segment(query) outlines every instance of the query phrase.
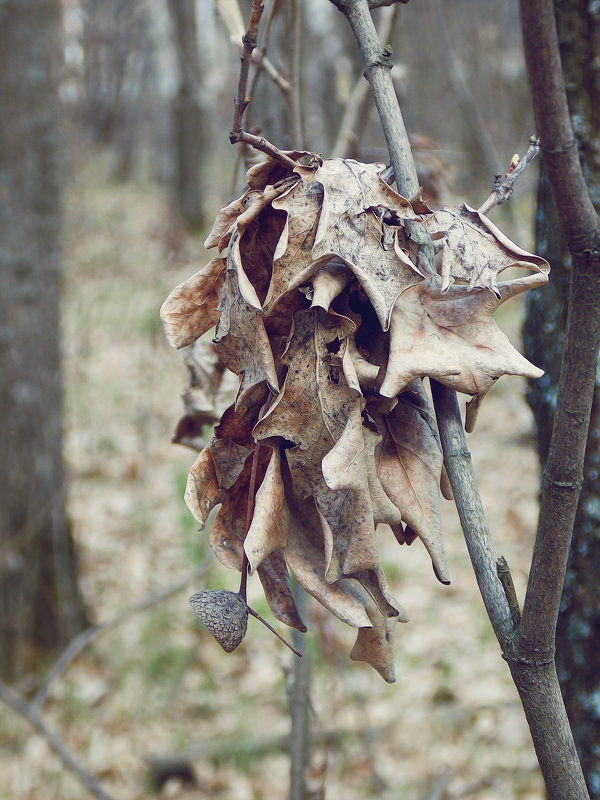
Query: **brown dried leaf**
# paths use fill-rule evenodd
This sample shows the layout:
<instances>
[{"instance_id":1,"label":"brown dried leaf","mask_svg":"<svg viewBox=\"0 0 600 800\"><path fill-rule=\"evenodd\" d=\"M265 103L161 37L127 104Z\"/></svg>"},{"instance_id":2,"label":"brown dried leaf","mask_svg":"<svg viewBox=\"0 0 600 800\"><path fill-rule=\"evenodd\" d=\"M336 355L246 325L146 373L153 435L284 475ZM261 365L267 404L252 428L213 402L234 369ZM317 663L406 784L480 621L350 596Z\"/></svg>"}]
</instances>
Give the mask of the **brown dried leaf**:
<instances>
[{"instance_id":1,"label":"brown dried leaf","mask_svg":"<svg viewBox=\"0 0 600 800\"><path fill-rule=\"evenodd\" d=\"M285 557L289 568L301 586L313 597L342 621L354 627L369 627L370 620L365 610L359 588L354 581L343 580L330 584L325 577L326 568L323 533L319 516L312 499L300 501L294 497L289 472L286 477L284 469L284 480L289 518L291 522L286 539Z\"/></svg>"},{"instance_id":2,"label":"brown dried leaf","mask_svg":"<svg viewBox=\"0 0 600 800\"><path fill-rule=\"evenodd\" d=\"M260 411L268 394L268 389L264 383L255 385L252 390L247 391L242 400L236 404L228 407L222 415L219 423L215 428L215 436L220 439L230 437L240 443L252 448L254 444L254 439L252 435L252 430L258 419Z\"/></svg>"},{"instance_id":3,"label":"brown dried leaf","mask_svg":"<svg viewBox=\"0 0 600 800\"><path fill-rule=\"evenodd\" d=\"M377 471L383 488L399 510L408 529L421 538L430 555L440 581L450 583L442 535L439 505L439 489L443 459L435 422L429 415L424 390L415 382L415 392L404 392L391 412L385 416L373 415L383 438L376 451ZM410 536L403 532L403 540L409 542Z\"/></svg>"},{"instance_id":4,"label":"brown dried leaf","mask_svg":"<svg viewBox=\"0 0 600 800\"><path fill-rule=\"evenodd\" d=\"M218 298L226 263L224 258L214 258L201 270L173 290L164 302L159 312L166 339L172 347L180 348L191 344L217 323L219 317Z\"/></svg>"},{"instance_id":5,"label":"brown dried leaf","mask_svg":"<svg viewBox=\"0 0 600 800\"><path fill-rule=\"evenodd\" d=\"M247 192L242 197L234 200L219 211L215 220L204 243L204 248L209 249L218 246L221 251L228 242L228 238L237 219L246 209Z\"/></svg>"},{"instance_id":6,"label":"brown dried leaf","mask_svg":"<svg viewBox=\"0 0 600 800\"><path fill-rule=\"evenodd\" d=\"M220 293L219 302L221 312L214 339L219 356L227 368L240 376L240 383L238 401L242 399L245 392L264 380L273 390L278 391L278 383L277 374L269 341L260 312L251 306L242 298L239 288L236 271L228 266Z\"/></svg>"},{"instance_id":7,"label":"brown dried leaf","mask_svg":"<svg viewBox=\"0 0 600 800\"><path fill-rule=\"evenodd\" d=\"M253 518L245 540L244 546L252 573L260 565L265 558L275 551L285 547L290 524L281 473L281 458L279 448L274 448L264 479L256 494Z\"/></svg>"},{"instance_id":8,"label":"brown dried leaf","mask_svg":"<svg viewBox=\"0 0 600 800\"><path fill-rule=\"evenodd\" d=\"M346 317L326 313L318 308L313 310L298 309L293 316L293 329L288 347L281 360L288 368L283 388L267 413L254 429L255 439L281 437L296 444L294 451L302 451L311 469L316 464L319 471L322 458L329 451L344 428L349 408L358 399L339 378L341 370L335 371L335 355L343 348L342 341L354 331L354 323ZM311 481L309 475L305 481L298 474L294 479L298 497L310 495ZM338 356L339 366L342 359Z\"/></svg>"},{"instance_id":9,"label":"brown dried leaf","mask_svg":"<svg viewBox=\"0 0 600 800\"><path fill-rule=\"evenodd\" d=\"M221 489L227 490L236 482L242 471L246 460L252 450L235 442L231 437L221 438L215 438L214 436L209 445L212 457L218 484Z\"/></svg>"},{"instance_id":10,"label":"brown dried leaf","mask_svg":"<svg viewBox=\"0 0 600 800\"><path fill-rule=\"evenodd\" d=\"M289 367L282 391L270 410L254 429L256 439L282 437L297 444L285 453L292 476L295 496L302 499L314 496L321 518L325 536L326 580L332 582L350 575L357 578L374 597L386 615L404 613L390 593L374 542L374 518L366 475L359 479L356 467L351 471L357 485L342 485L332 491L324 479L327 454L333 449L335 459L340 451L333 448L346 431L349 418L360 428L360 415L364 400L346 384L339 353L343 351L345 339L354 331L354 325L349 319L317 309L295 311L293 334L283 360ZM335 467L330 476L333 482Z\"/></svg>"},{"instance_id":11,"label":"brown dried leaf","mask_svg":"<svg viewBox=\"0 0 600 800\"><path fill-rule=\"evenodd\" d=\"M215 424L224 410L224 399L230 396L234 378L233 374L226 370L217 355L214 343L201 337L183 350L184 362L189 374L189 385L184 392L183 397L186 413L178 422L172 441L199 451L206 445L206 436L203 427Z\"/></svg>"},{"instance_id":12,"label":"brown dried leaf","mask_svg":"<svg viewBox=\"0 0 600 800\"><path fill-rule=\"evenodd\" d=\"M285 624L306 633L307 629L299 615L293 595L286 563L282 551L278 550L263 560L257 571L267 600L272 611L277 618Z\"/></svg>"},{"instance_id":13,"label":"brown dried leaf","mask_svg":"<svg viewBox=\"0 0 600 800\"><path fill-rule=\"evenodd\" d=\"M215 467L209 447L205 447L200 453L189 472L184 497L186 504L192 514L203 527L211 510L223 500L225 492L219 488Z\"/></svg>"},{"instance_id":14,"label":"brown dried leaf","mask_svg":"<svg viewBox=\"0 0 600 800\"><path fill-rule=\"evenodd\" d=\"M393 642L394 627L397 621L384 617L374 603L366 596L363 601L371 623L371 627L361 627L358 632L356 641L350 655L351 660L367 662L379 672L386 682L395 683L395 676Z\"/></svg>"},{"instance_id":15,"label":"brown dried leaf","mask_svg":"<svg viewBox=\"0 0 600 800\"><path fill-rule=\"evenodd\" d=\"M481 288L491 289L500 299L500 292L497 281L500 273L508 267L524 267L546 277L550 266L545 259L521 249L514 243L484 215L464 204L456 208L441 208L424 221L424 226L434 239L443 239L443 245L441 276L441 291L445 292L456 281L467 282L470 289ZM546 281L541 280L537 285Z\"/></svg>"},{"instance_id":16,"label":"brown dried leaf","mask_svg":"<svg viewBox=\"0 0 600 800\"><path fill-rule=\"evenodd\" d=\"M210 533L210 542L212 550L223 565L241 571L243 559L243 546L246 533L246 520L248 504L249 483L251 475L253 457L248 457L237 480L222 497L220 508L215 516ZM261 448L258 455L258 460L255 486L260 486L266 471L270 454L266 448Z\"/></svg>"},{"instance_id":17,"label":"brown dried leaf","mask_svg":"<svg viewBox=\"0 0 600 800\"><path fill-rule=\"evenodd\" d=\"M467 430L471 430L475 420L475 411L483 397L500 375L511 374L535 378L544 373L523 357L512 345L493 320L493 313L505 300L547 280L546 274L536 274L498 285L498 296L485 289L470 290L464 286L453 285L442 294L440 277L436 275L408 289L398 298L393 312L390 333L390 351L386 374L380 390L383 396L394 397L404 390L415 378L427 376L432 377L458 391L475 396L475 403L467 420Z\"/></svg>"},{"instance_id":18,"label":"brown dried leaf","mask_svg":"<svg viewBox=\"0 0 600 800\"><path fill-rule=\"evenodd\" d=\"M327 311L332 301L342 292L353 276L351 271L341 262L335 260L318 269L312 279L312 297L311 308L319 307Z\"/></svg>"},{"instance_id":19,"label":"brown dried leaf","mask_svg":"<svg viewBox=\"0 0 600 800\"><path fill-rule=\"evenodd\" d=\"M317 169L316 178L323 186L324 193L320 217L312 251L313 260L330 259L337 256L353 271L369 298L384 330L388 330L391 311L398 295L408 287L422 280L423 276L401 248L398 236L399 228L383 222L383 209L392 211L399 217L406 219L417 219L409 201L397 194L379 175L384 165L372 164L368 165L349 160L333 159L325 162Z\"/></svg>"},{"instance_id":20,"label":"brown dried leaf","mask_svg":"<svg viewBox=\"0 0 600 800\"><path fill-rule=\"evenodd\" d=\"M240 292L245 301L258 310L262 308L259 292L263 297L271 276L274 251L284 226L284 216L270 207L273 200L286 192L296 182L295 178L282 182L277 186L266 186L263 192L248 192L247 197L248 208L237 218L232 230L228 248L228 267L236 270Z\"/></svg>"},{"instance_id":21,"label":"brown dried leaf","mask_svg":"<svg viewBox=\"0 0 600 800\"><path fill-rule=\"evenodd\" d=\"M271 282L264 303L264 314L269 314L281 296L288 291L305 283L319 267L320 263L325 263L328 259L316 262L312 255L312 250L323 197L323 187L315 180L313 168L298 167L297 171L300 179L290 190L273 201L272 205L274 209L286 212L286 221L274 253Z\"/></svg>"},{"instance_id":22,"label":"brown dried leaf","mask_svg":"<svg viewBox=\"0 0 600 800\"><path fill-rule=\"evenodd\" d=\"M289 173L286 167L281 165L280 161L276 161L268 157L266 161L255 165L248 170L246 174L246 181L249 187L257 189L262 189L269 183L273 184L278 180L288 177ZM312 158L313 154L307 151L295 151L283 151L283 153L296 162L305 157Z\"/></svg>"}]
</instances>

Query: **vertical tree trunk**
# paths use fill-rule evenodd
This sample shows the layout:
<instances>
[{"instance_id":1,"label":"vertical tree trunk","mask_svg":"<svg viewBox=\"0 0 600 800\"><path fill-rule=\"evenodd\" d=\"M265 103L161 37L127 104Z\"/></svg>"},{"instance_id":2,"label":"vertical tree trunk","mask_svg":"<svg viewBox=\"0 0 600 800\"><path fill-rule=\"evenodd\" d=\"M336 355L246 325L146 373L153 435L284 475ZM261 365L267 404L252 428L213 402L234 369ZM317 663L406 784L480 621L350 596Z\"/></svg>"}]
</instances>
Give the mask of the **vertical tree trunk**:
<instances>
[{"instance_id":1,"label":"vertical tree trunk","mask_svg":"<svg viewBox=\"0 0 600 800\"><path fill-rule=\"evenodd\" d=\"M200 190L200 178L203 154L206 144L203 140L202 129L202 110L200 106L199 89L201 82L201 72L197 36L197 25L195 0L177 0L177 2L168 2L174 33L174 39L179 69L179 90L173 101L174 152L175 162L175 202L184 220L192 227L200 227L203 221L203 214Z\"/></svg>"},{"instance_id":2,"label":"vertical tree trunk","mask_svg":"<svg viewBox=\"0 0 600 800\"><path fill-rule=\"evenodd\" d=\"M61 447L62 435L59 323L60 285L60 236L58 83L61 54L60 0L6 0L0 4L0 105L4 119L0 128L0 350L0 576L0 674L9 681L38 665L40 658L62 644L83 627L85 615L77 584L73 546L64 509L64 476Z\"/></svg>"},{"instance_id":3,"label":"vertical tree trunk","mask_svg":"<svg viewBox=\"0 0 600 800\"><path fill-rule=\"evenodd\" d=\"M600 615L600 494L598 478L600 471L600 392L597 381L587 444L583 485L577 512L557 631L557 651L556 662L562 690L591 797L600 798ZM555 206L543 171L539 184L536 229L536 251L550 262L552 269L550 284L542 291L534 290L529 294L524 334L526 356L546 371L542 380L530 383L528 399L536 420L540 461L545 465L552 428L564 338L571 266L569 253L561 234ZM596 210L600 210L600 146L597 139L600 126L600 77L597 66L597 55L600 42L600 14L593 12L590 4L581 0L557 0L556 7L560 47L571 116L587 181Z\"/></svg>"}]
</instances>

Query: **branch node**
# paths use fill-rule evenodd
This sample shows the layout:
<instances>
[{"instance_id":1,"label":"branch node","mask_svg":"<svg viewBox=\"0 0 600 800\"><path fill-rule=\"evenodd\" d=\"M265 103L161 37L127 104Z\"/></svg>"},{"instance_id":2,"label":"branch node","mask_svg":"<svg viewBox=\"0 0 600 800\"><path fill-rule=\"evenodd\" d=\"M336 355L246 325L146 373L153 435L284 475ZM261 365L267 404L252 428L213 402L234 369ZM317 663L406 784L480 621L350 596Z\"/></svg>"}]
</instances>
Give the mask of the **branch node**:
<instances>
[{"instance_id":1,"label":"branch node","mask_svg":"<svg viewBox=\"0 0 600 800\"><path fill-rule=\"evenodd\" d=\"M521 613L512 576L506 559L501 555L497 560L496 564L498 577L501 583L509 606L511 617L515 630L518 628L521 620Z\"/></svg>"}]
</instances>

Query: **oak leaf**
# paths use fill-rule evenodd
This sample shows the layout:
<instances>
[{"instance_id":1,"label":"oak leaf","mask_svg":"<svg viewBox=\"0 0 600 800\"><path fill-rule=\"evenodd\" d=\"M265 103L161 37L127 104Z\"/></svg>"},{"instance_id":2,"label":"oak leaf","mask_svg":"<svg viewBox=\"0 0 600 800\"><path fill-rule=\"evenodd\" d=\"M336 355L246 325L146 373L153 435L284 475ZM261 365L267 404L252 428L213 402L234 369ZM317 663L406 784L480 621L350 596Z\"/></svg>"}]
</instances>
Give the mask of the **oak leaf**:
<instances>
[{"instance_id":1,"label":"oak leaf","mask_svg":"<svg viewBox=\"0 0 600 800\"><path fill-rule=\"evenodd\" d=\"M217 352L226 367L240 376L240 383L238 401L243 397L244 393L263 380L274 390L278 391L278 379L272 351L261 314L242 297L238 281L238 273L228 264L219 297L220 314L216 329L214 341L217 346Z\"/></svg>"},{"instance_id":2,"label":"oak leaf","mask_svg":"<svg viewBox=\"0 0 600 800\"><path fill-rule=\"evenodd\" d=\"M474 396L474 402L468 412L466 426L468 431L472 430L481 400L500 376L510 374L536 378L544 373L528 361L517 351L493 320L493 314L505 300L547 280L545 274L540 273L497 285L498 295L486 289L473 289L456 284L442 291L441 277L435 275L408 289L397 299L392 315L390 331L390 350L386 373L379 392L384 396L395 397L416 378L428 376L434 378L456 390Z\"/></svg>"},{"instance_id":3,"label":"oak leaf","mask_svg":"<svg viewBox=\"0 0 600 800\"><path fill-rule=\"evenodd\" d=\"M226 265L225 259L217 257L213 259L202 269L186 281L176 287L169 295L161 307L160 316L167 341L172 347L180 348L191 344L217 324L219 316L218 306L220 289Z\"/></svg>"},{"instance_id":4,"label":"oak leaf","mask_svg":"<svg viewBox=\"0 0 600 800\"><path fill-rule=\"evenodd\" d=\"M377 472L383 488L400 512L404 524L422 540L431 557L436 574L441 582L450 583L442 535L439 502L439 489L441 477L443 458L435 421L430 417L426 397L419 381L411 385L413 391L405 391L398 399L397 404L388 415L373 415L382 436L376 450Z\"/></svg>"},{"instance_id":5,"label":"oak leaf","mask_svg":"<svg viewBox=\"0 0 600 800\"><path fill-rule=\"evenodd\" d=\"M529 285L538 285L546 281L549 270L548 262L543 258L527 252L516 245L486 216L465 204L455 208L441 208L423 221L424 227L434 239L441 239L443 243L441 273L441 291L445 292L456 281L467 283L470 289L487 288L494 292L500 299L500 291L498 285L498 275L509 267L521 267L536 271L543 279L538 282L534 281Z\"/></svg>"}]
</instances>

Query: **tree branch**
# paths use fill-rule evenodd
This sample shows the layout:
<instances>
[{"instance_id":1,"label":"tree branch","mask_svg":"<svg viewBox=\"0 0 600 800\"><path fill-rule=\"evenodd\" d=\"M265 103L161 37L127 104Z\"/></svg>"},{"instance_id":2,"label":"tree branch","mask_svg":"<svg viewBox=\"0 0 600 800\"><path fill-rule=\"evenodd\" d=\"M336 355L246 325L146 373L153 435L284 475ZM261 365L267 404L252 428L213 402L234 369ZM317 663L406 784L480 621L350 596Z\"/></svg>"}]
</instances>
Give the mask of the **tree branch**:
<instances>
[{"instance_id":1,"label":"tree branch","mask_svg":"<svg viewBox=\"0 0 600 800\"><path fill-rule=\"evenodd\" d=\"M356 138L356 143L359 137L354 134L357 121L363 113L367 115L371 109L371 104L366 108L366 103L369 86L361 74L351 92L336 137L332 150L332 155L343 158L347 157L351 144L355 144L351 139ZM394 6L382 18L378 35L379 42L389 44L399 8Z\"/></svg>"},{"instance_id":2,"label":"tree branch","mask_svg":"<svg viewBox=\"0 0 600 800\"><path fill-rule=\"evenodd\" d=\"M527 68L538 130L541 136L542 155L569 250L573 253L582 249L581 243L596 236L596 247L598 232L598 218L590 197L581 167L576 140L573 132L565 89L557 35L554 6L553 0L521 0L521 18Z\"/></svg>"},{"instance_id":3,"label":"tree branch","mask_svg":"<svg viewBox=\"0 0 600 800\"><path fill-rule=\"evenodd\" d=\"M563 231L573 258L573 266L565 347L558 393L554 429L545 470L540 515L532 565L517 646L521 651L536 652L553 647L568 554L583 476L583 466L600 343L600 221L593 207L582 172L568 108L559 53L553 3L548 0L529 0L520 4L527 65L538 129L541 135L542 155Z\"/></svg>"},{"instance_id":4,"label":"tree branch","mask_svg":"<svg viewBox=\"0 0 600 800\"><path fill-rule=\"evenodd\" d=\"M502 648L505 648L514 631L511 610L497 572L497 559L471 462L471 455L468 449L457 400L456 393L436 381L430 380L432 393L446 468L451 485L469 553L483 601L495 634Z\"/></svg>"}]
</instances>

